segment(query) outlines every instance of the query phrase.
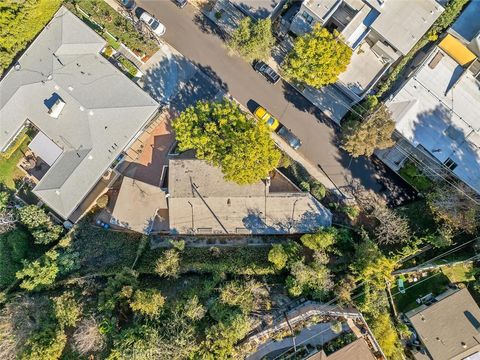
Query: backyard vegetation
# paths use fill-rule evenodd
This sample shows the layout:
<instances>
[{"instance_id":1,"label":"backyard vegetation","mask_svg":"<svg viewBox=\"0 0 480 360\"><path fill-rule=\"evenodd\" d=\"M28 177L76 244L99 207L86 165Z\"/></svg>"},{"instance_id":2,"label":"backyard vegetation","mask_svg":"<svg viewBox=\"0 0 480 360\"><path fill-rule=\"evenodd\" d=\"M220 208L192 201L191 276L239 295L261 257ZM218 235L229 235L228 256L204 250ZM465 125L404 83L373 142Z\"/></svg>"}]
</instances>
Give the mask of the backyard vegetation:
<instances>
[{"instance_id":1,"label":"backyard vegetation","mask_svg":"<svg viewBox=\"0 0 480 360\"><path fill-rule=\"evenodd\" d=\"M127 19L122 16L102 0L67 0L65 3L67 7L97 32L105 38L114 49L118 48L118 41L122 42L129 48L140 56L147 55L152 55L158 48L158 44L153 40L136 30L133 24ZM79 8L89 15L90 19L86 18ZM116 38L115 40L108 34L104 32L106 30ZM95 23L91 22L92 19Z\"/></svg>"},{"instance_id":2,"label":"backyard vegetation","mask_svg":"<svg viewBox=\"0 0 480 360\"><path fill-rule=\"evenodd\" d=\"M250 17L246 17L240 22L239 26L232 35L229 44L230 48L242 56L248 61L259 60L265 60L269 58L274 43L274 39L271 28L272 24L270 19L254 21Z\"/></svg>"}]
</instances>

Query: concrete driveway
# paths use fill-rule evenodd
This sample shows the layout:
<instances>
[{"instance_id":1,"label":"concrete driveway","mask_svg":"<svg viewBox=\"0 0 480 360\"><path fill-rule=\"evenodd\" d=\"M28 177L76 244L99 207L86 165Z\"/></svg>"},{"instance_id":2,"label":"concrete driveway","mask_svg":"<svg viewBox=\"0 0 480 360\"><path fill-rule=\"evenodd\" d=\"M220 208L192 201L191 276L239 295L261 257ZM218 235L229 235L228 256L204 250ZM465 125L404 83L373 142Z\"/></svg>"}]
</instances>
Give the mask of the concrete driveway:
<instances>
[{"instance_id":1,"label":"concrete driveway","mask_svg":"<svg viewBox=\"0 0 480 360\"><path fill-rule=\"evenodd\" d=\"M328 118L286 82L281 81L275 85L271 85L260 75L254 72L250 64L235 56L230 56L217 27L190 4L181 10L169 0L137 0L137 4L155 15L166 27L166 33L162 38L198 67L207 71L211 77L241 103L251 110L258 104L264 106L276 116L301 139L303 144L299 152L311 165L324 171L333 182L343 190L348 190L353 182L380 193L385 193L387 198L411 196L405 191L405 185L395 174L379 163L374 164L367 158L352 159L348 154L339 148L338 127Z\"/></svg>"}]
</instances>

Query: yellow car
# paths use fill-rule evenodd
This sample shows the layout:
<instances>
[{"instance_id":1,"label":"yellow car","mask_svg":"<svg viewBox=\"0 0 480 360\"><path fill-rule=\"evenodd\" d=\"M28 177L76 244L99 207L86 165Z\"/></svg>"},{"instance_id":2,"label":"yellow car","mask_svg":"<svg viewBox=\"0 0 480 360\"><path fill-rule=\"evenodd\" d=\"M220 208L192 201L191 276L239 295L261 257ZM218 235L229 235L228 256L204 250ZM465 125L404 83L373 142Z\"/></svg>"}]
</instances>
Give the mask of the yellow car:
<instances>
[{"instance_id":1,"label":"yellow car","mask_svg":"<svg viewBox=\"0 0 480 360\"><path fill-rule=\"evenodd\" d=\"M275 131L280 125L279 121L264 109L264 108L260 106L255 110L254 114L258 119L262 121L273 131Z\"/></svg>"}]
</instances>

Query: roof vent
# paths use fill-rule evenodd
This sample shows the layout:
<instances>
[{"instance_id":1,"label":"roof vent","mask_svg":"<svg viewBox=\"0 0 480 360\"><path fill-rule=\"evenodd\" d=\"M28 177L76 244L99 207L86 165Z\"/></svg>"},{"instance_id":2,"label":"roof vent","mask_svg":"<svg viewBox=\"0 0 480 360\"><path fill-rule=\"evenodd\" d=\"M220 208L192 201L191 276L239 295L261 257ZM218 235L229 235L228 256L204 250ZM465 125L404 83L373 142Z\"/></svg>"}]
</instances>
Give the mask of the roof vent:
<instances>
[{"instance_id":1,"label":"roof vent","mask_svg":"<svg viewBox=\"0 0 480 360\"><path fill-rule=\"evenodd\" d=\"M73 89L73 86L68 86L68 90L71 91L73 91L74 87Z\"/></svg>"},{"instance_id":2,"label":"roof vent","mask_svg":"<svg viewBox=\"0 0 480 360\"><path fill-rule=\"evenodd\" d=\"M464 349L468 348L467 347L466 343L462 341L461 344Z\"/></svg>"},{"instance_id":3,"label":"roof vent","mask_svg":"<svg viewBox=\"0 0 480 360\"><path fill-rule=\"evenodd\" d=\"M60 191L59 190L55 190L56 195L60 195Z\"/></svg>"},{"instance_id":4,"label":"roof vent","mask_svg":"<svg viewBox=\"0 0 480 360\"><path fill-rule=\"evenodd\" d=\"M58 118L61 112L65 105L65 102L59 97L57 97L57 98L49 108L48 113L51 117L56 118Z\"/></svg>"},{"instance_id":5,"label":"roof vent","mask_svg":"<svg viewBox=\"0 0 480 360\"><path fill-rule=\"evenodd\" d=\"M82 106L79 107L80 111L82 111L82 112L86 109Z\"/></svg>"},{"instance_id":6,"label":"roof vent","mask_svg":"<svg viewBox=\"0 0 480 360\"><path fill-rule=\"evenodd\" d=\"M94 113L91 109L88 114L91 116L93 116Z\"/></svg>"}]
</instances>

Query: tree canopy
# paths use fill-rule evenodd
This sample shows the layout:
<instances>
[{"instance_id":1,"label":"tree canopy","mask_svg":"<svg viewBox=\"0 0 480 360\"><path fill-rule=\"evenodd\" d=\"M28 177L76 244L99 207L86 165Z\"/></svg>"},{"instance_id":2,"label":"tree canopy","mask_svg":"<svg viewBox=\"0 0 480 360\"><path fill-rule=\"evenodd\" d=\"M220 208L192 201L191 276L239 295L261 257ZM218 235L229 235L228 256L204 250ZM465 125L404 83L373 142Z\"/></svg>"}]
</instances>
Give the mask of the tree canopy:
<instances>
[{"instance_id":1,"label":"tree canopy","mask_svg":"<svg viewBox=\"0 0 480 360\"><path fill-rule=\"evenodd\" d=\"M253 20L249 17L245 17L240 23L237 29L234 31L228 44L231 48L247 60L250 61L258 59L259 60L264 60L268 58L272 47L274 43L274 39L271 28L271 20L269 19L258 20L258 21Z\"/></svg>"},{"instance_id":2,"label":"tree canopy","mask_svg":"<svg viewBox=\"0 0 480 360\"><path fill-rule=\"evenodd\" d=\"M339 37L338 33L333 34L318 24L310 32L298 38L295 42L293 50L288 54L282 67L285 75L293 80L301 82L313 87L318 88L336 82L339 75L346 70L351 58L352 51Z\"/></svg>"},{"instance_id":3,"label":"tree canopy","mask_svg":"<svg viewBox=\"0 0 480 360\"><path fill-rule=\"evenodd\" d=\"M342 129L342 147L354 157L365 156L371 156L376 149L384 149L393 146L395 143L392 138L395 127L395 123L388 108L383 103L376 109L371 111L363 121L352 121L346 122Z\"/></svg>"},{"instance_id":4,"label":"tree canopy","mask_svg":"<svg viewBox=\"0 0 480 360\"><path fill-rule=\"evenodd\" d=\"M277 166L281 156L269 134L269 129L262 123L255 122L247 117L234 102L226 100L222 102L199 102L194 106L187 108L173 123L173 127L176 133L180 151L185 151L191 149L195 149L197 158L203 159L216 166L221 167L225 179L241 184L251 184L266 178L273 169Z\"/></svg>"}]
</instances>

